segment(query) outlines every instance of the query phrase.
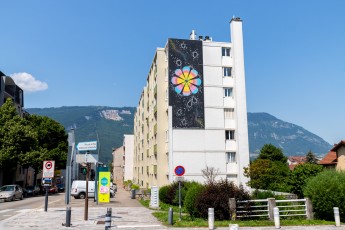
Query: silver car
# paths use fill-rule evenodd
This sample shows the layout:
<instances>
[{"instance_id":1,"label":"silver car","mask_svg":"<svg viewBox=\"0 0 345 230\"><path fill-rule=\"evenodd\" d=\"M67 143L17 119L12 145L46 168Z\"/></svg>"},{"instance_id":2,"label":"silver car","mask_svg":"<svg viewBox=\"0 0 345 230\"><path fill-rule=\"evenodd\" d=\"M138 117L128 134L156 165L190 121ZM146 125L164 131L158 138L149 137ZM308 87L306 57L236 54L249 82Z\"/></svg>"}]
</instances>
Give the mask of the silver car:
<instances>
[{"instance_id":1,"label":"silver car","mask_svg":"<svg viewBox=\"0 0 345 230\"><path fill-rule=\"evenodd\" d=\"M23 198L23 190L21 186L17 185L5 185L1 187L0 188L0 199L2 199L6 201L14 201L12 200L18 199L22 200Z\"/></svg>"}]
</instances>

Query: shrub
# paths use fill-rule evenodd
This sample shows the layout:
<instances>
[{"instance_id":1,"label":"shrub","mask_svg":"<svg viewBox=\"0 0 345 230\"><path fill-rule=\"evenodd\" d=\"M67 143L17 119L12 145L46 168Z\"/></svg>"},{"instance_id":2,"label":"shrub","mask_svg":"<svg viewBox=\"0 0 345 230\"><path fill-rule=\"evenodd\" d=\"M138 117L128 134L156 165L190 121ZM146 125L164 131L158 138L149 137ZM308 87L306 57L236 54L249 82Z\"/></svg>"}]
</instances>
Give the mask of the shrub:
<instances>
[{"instance_id":1,"label":"shrub","mask_svg":"<svg viewBox=\"0 0 345 230\"><path fill-rule=\"evenodd\" d=\"M198 183L193 183L195 184L191 184L188 189L184 198L184 206L187 211L191 217L193 219L198 216L198 210L196 207L196 203L197 199L204 188L204 186Z\"/></svg>"},{"instance_id":2,"label":"shrub","mask_svg":"<svg viewBox=\"0 0 345 230\"><path fill-rule=\"evenodd\" d=\"M159 197L160 201L165 202L163 203L167 203L167 194L169 185L165 185L167 186L163 186L159 188Z\"/></svg>"},{"instance_id":3,"label":"shrub","mask_svg":"<svg viewBox=\"0 0 345 230\"><path fill-rule=\"evenodd\" d=\"M196 201L196 208L199 212L200 217L207 218L208 214L208 208L214 208L215 219L220 220L230 220L229 202L229 198L234 198L238 200L247 200L251 198L248 192L244 190L242 186L238 187L232 182L226 180L222 180L214 183L207 184L203 190L199 194Z\"/></svg>"},{"instance_id":4,"label":"shrub","mask_svg":"<svg viewBox=\"0 0 345 230\"><path fill-rule=\"evenodd\" d=\"M304 195L312 201L314 213L316 218L327 220L333 220L334 217L333 212L333 207L339 207L340 219L344 219L345 217L345 172L340 172L332 170L325 170L307 181L306 185L303 190Z\"/></svg>"}]
</instances>

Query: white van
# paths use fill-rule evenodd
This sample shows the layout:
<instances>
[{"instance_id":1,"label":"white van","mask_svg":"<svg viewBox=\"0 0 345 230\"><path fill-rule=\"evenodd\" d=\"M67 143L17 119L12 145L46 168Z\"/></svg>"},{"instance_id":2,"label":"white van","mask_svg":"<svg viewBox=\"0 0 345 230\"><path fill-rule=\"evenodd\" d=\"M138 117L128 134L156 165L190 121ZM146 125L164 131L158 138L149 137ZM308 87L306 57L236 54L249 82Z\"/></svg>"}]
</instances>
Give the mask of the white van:
<instances>
[{"instance_id":1,"label":"white van","mask_svg":"<svg viewBox=\"0 0 345 230\"><path fill-rule=\"evenodd\" d=\"M74 180L72 183L71 191L71 195L75 197L73 198L80 199L85 199L86 195L86 181L84 180ZM95 181L88 181L88 197L94 197L95 195Z\"/></svg>"}]
</instances>

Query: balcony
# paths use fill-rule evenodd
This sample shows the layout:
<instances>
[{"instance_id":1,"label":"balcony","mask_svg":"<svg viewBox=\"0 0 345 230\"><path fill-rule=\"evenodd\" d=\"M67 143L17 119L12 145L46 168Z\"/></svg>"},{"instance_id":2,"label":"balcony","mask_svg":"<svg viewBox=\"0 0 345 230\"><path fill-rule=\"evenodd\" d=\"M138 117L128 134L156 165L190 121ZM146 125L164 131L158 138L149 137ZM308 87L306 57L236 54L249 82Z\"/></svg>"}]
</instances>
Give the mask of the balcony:
<instances>
[{"instance_id":1,"label":"balcony","mask_svg":"<svg viewBox=\"0 0 345 230\"><path fill-rule=\"evenodd\" d=\"M154 153L156 156L158 151L157 150L157 144L155 144L154 147Z\"/></svg>"},{"instance_id":2,"label":"balcony","mask_svg":"<svg viewBox=\"0 0 345 230\"><path fill-rule=\"evenodd\" d=\"M157 124L155 124L154 127L154 135L158 134L157 133Z\"/></svg>"}]
</instances>

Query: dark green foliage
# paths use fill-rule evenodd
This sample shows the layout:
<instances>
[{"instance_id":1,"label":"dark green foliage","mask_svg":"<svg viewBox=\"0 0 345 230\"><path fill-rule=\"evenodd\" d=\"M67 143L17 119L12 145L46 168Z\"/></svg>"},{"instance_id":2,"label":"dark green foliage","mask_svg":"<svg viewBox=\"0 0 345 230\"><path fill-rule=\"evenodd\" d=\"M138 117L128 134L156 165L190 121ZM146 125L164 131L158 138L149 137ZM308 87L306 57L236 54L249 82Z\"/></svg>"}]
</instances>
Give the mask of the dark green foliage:
<instances>
[{"instance_id":1,"label":"dark green foliage","mask_svg":"<svg viewBox=\"0 0 345 230\"><path fill-rule=\"evenodd\" d=\"M262 199L273 198L278 199L280 200L284 198L283 196L275 195L272 191L268 190L263 191L257 190L255 190L252 194L251 200L252 199Z\"/></svg>"},{"instance_id":2,"label":"dark green foliage","mask_svg":"<svg viewBox=\"0 0 345 230\"><path fill-rule=\"evenodd\" d=\"M169 189L169 185L166 185L159 188L159 197L160 201L162 201L164 203L169 203L166 201L169 201L167 197L167 194Z\"/></svg>"},{"instance_id":3,"label":"dark green foliage","mask_svg":"<svg viewBox=\"0 0 345 230\"><path fill-rule=\"evenodd\" d=\"M214 183L207 184L204 189L200 192L198 197L196 201L196 209L198 211L197 215L203 218L207 218L208 214L208 208L214 208L215 219L220 220L230 220L229 203L229 198L234 198L238 200L247 200L251 198L248 192L244 190L242 186L238 187L232 182L226 180L222 180Z\"/></svg>"},{"instance_id":4,"label":"dark green foliage","mask_svg":"<svg viewBox=\"0 0 345 230\"><path fill-rule=\"evenodd\" d=\"M313 152L309 150L309 151L306 156L306 162L309 163L313 164L317 164L318 161Z\"/></svg>"},{"instance_id":5,"label":"dark green foliage","mask_svg":"<svg viewBox=\"0 0 345 230\"><path fill-rule=\"evenodd\" d=\"M289 190L287 183L290 171L288 167L287 163L283 163L279 161L273 161L266 159L257 159L251 163L249 168L245 168L245 176L250 177L250 181L248 183L249 186L256 189L260 189L271 190L275 191L288 192Z\"/></svg>"},{"instance_id":6,"label":"dark green foliage","mask_svg":"<svg viewBox=\"0 0 345 230\"><path fill-rule=\"evenodd\" d=\"M198 216L198 210L196 204L197 199L200 195L205 186L204 186L200 184L196 183L192 185L191 185L188 190L185 196L184 201L184 207L187 211L191 217L192 219Z\"/></svg>"},{"instance_id":7,"label":"dark green foliage","mask_svg":"<svg viewBox=\"0 0 345 230\"><path fill-rule=\"evenodd\" d=\"M283 155L282 149L278 148L271 144L266 144L261 148L260 153L260 154L257 159L267 159L273 161L279 161L286 164L287 162L287 157Z\"/></svg>"},{"instance_id":8,"label":"dark green foliage","mask_svg":"<svg viewBox=\"0 0 345 230\"><path fill-rule=\"evenodd\" d=\"M293 171L290 174L289 180L288 183L289 184L291 189L290 192L296 194L299 198L303 198L303 187L305 186L307 179L311 178L315 176L323 170L323 166L311 163L304 163L306 164L301 164L295 167Z\"/></svg>"},{"instance_id":9,"label":"dark green foliage","mask_svg":"<svg viewBox=\"0 0 345 230\"><path fill-rule=\"evenodd\" d=\"M342 171L326 170L307 181L306 185L303 191L305 196L311 199L313 206L313 210L316 218L320 219L329 220L334 220L333 207L339 207L340 218L341 220L345 219L345 172Z\"/></svg>"}]
</instances>

